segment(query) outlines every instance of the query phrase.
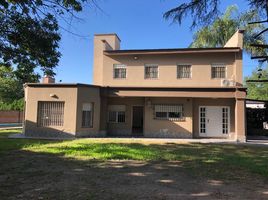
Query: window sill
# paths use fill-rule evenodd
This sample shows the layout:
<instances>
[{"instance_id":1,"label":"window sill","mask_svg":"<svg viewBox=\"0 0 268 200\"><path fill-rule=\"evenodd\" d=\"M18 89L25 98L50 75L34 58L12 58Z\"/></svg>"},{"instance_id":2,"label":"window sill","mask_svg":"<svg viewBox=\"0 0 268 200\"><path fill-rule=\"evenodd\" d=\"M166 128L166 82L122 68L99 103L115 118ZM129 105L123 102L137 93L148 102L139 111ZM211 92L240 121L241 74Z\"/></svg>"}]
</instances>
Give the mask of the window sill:
<instances>
[{"instance_id":1,"label":"window sill","mask_svg":"<svg viewBox=\"0 0 268 200\"><path fill-rule=\"evenodd\" d=\"M184 118L179 119L175 119L169 118L171 119L164 118L160 119L162 118L154 118L154 120L168 121L175 122L186 122L186 119Z\"/></svg>"}]
</instances>

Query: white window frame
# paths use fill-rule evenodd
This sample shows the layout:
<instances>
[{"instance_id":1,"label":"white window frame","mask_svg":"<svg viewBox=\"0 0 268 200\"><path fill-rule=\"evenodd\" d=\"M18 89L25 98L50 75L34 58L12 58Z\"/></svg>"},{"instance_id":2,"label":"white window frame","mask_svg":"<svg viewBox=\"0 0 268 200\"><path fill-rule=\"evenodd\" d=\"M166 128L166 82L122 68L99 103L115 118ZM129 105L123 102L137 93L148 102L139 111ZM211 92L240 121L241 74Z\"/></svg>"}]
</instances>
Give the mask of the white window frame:
<instances>
[{"instance_id":1,"label":"white window frame","mask_svg":"<svg viewBox=\"0 0 268 200\"><path fill-rule=\"evenodd\" d=\"M117 123L121 124L126 123L126 106L124 105L108 105L108 113L107 122L110 123ZM111 112L115 112L116 118L116 120L115 121L111 121L110 118L110 114ZM120 122L119 119L119 114L120 112L124 112L124 122Z\"/></svg>"},{"instance_id":2,"label":"white window frame","mask_svg":"<svg viewBox=\"0 0 268 200\"><path fill-rule=\"evenodd\" d=\"M144 79L148 80L152 80L159 79L159 65L157 64L145 64L144 67ZM157 67L157 77L146 77L146 68L149 67Z\"/></svg>"},{"instance_id":3,"label":"white window frame","mask_svg":"<svg viewBox=\"0 0 268 200\"><path fill-rule=\"evenodd\" d=\"M212 63L211 66L211 71L210 69L211 75L211 79L226 79L227 77L227 65L224 63ZM212 72L213 66L214 68L217 67L225 67L225 77L224 78L220 77L212 77L213 73Z\"/></svg>"},{"instance_id":4,"label":"white window frame","mask_svg":"<svg viewBox=\"0 0 268 200\"><path fill-rule=\"evenodd\" d=\"M184 113L184 105L182 104L155 104L154 107L154 119L161 120L177 121L181 121L185 120ZM181 116L179 117L170 117L170 113L174 113L172 112L177 113L175 112L180 113ZM166 117L157 117L156 115L157 112L162 113L166 113ZM162 111L157 111L157 107L159 107L164 110ZM175 108L179 110L179 111L172 110L172 106L174 110ZM175 107L177 106L178 108ZM164 108L161 108L162 107Z\"/></svg>"},{"instance_id":5,"label":"white window frame","mask_svg":"<svg viewBox=\"0 0 268 200\"><path fill-rule=\"evenodd\" d=\"M177 64L177 80L178 79L192 79L192 64L186 63L181 63ZM179 73L179 67L182 66L189 66L190 68L190 77L184 77L180 78L178 75L179 75L178 71Z\"/></svg>"},{"instance_id":6,"label":"white window frame","mask_svg":"<svg viewBox=\"0 0 268 200\"><path fill-rule=\"evenodd\" d=\"M127 77L127 66L123 64L114 64L113 67L113 79L126 79ZM125 69L126 73L125 72L125 77L115 77L115 69Z\"/></svg>"}]
</instances>

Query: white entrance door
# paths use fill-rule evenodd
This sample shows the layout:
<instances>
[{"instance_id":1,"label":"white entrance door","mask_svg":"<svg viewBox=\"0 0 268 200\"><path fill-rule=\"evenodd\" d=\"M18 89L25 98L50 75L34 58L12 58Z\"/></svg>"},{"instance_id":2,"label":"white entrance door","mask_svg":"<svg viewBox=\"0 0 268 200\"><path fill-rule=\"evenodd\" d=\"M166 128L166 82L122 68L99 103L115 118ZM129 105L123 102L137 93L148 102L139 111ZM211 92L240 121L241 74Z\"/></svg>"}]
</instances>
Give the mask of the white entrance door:
<instances>
[{"instance_id":1,"label":"white entrance door","mask_svg":"<svg viewBox=\"0 0 268 200\"><path fill-rule=\"evenodd\" d=\"M208 106L201 106L199 109L199 128L200 136L203 137L225 137L228 135L229 131L229 126L230 119L229 121L230 116L229 111L229 107Z\"/></svg>"}]
</instances>

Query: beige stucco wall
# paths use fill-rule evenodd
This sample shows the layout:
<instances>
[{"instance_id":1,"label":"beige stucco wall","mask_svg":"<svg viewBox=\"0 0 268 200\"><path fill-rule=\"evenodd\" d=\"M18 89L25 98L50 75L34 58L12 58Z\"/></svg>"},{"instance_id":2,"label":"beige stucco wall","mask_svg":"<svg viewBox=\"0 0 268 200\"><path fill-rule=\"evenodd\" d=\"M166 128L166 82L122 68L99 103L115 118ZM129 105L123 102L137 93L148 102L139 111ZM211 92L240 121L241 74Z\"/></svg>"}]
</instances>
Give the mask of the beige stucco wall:
<instances>
[{"instance_id":1,"label":"beige stucco wall","mask_svg":"<svg viewBox=\"0 0 268 200\"><path fill-rule=\"evenodd\" d=\"M132 106L144 106L144 131L143 135L146 137L157 137L180 138L192 138L192 103L191 99L187 98L149 98L152 104L183 104L184 108L185 120L181 121L177 121L159 120L154 119L154 115L153 106L148 106L145 102L149 99L147 98L108 98L107 105L126 105L126 123L107 123L107 134L121 136L132 136ZM105 114L108 115L108 112Z\"/></svg>"},{"instance_id":2,"label":"beige stucco wall","mask_svg":"<svg viewBox=\"0 0 268 200\"><path fill-rule=\"evenodd\" d=\"M110 135L116 135L120 136L124 135L125 136L129 135L129 137L132 133L132 106L135 105L144 105L144 98L108 98L107 103L107 105L125 105L126 107L126 112L125 123L107 123L107 121L106 120L107 126L107 134ZM107 110L105 114L108 115L108 111Z\"/></svg>"},{"instance_id":3,"label":"beige stucco wall","mask_svg":"<svg viewBox=\"0 0 268 200\"><path fill-rule=\"evenodd\" d=\"M154 137L175 138L192 138L192 99L190 98L163 98L157 97L159 98L149 98L152 103L152 105L155 104L182 104L183 106L185 119L180 121L174 121L164 120L154 119L154 113L153 106L145 106L145 115L144 132L144 136L147 137Z\"/></svg>"},{"instance_id":4,"label":"beige stucco wall","mask_svg":"<svg viewBox=\"0 0 268 200\"><path fill-rule=\"evenodd\" d=\"M76 129L77 102L77 88L73 87L72 88L52 87L54 88L48 87L44 88L36 87L38 88L32 87L26 87L26 99L25 124L25 128L24 126L26 136L41 137L74 137ZM63 127L37 127L37 121L38 101L65 101L64 110L64 123ZM50 94L56 94L57 98L50 97Z\"/></svg>"},{"instance_id":5,"label":"beige stucco wall","mask_svg":"<svg viewBox=\"0 0 268 200\"><path fill-rule=\"evenodd\" d=\"M98 137L105 136L105 133L100 133L100 92L99 88L95 87L87 87L83 86L81 87L26 87L25 94L26 92L26 101L25 122L24 131L27 136L40 137L89 137L96 136ZM64 125L61 127L37 127L37 121L38 101L59 101L65 103L64 108ZM93 126L92 128L82 128L82 109L83 103L93 103L94 107ZM50 94L54 94L58 97L56 98L51 97Z\"/></svg>"},{"instance_id":6,"label":"beige stucco wall","mask_svg":"<svg viewBox=\"0 0 268 200\"><path fill-rule=\"evenodd\" d=\"M242 73L242 68L235 66L242 63L235 62L235 58L240 54L230 53L195 53L193 54L183 54L161 55L139 55L139 60L134 60L132 56L104 56L103 69L102 68L103 78L102 86L114 86L157 87L212 87L221 86L221 79L211 79L211 64L220 63L227 65L227 79L233 79L237 78L236 82L242 85L242 79L237 75ZM177 64L192 64L192 78L188 79L177 79ZM159 71L159 78L155 79L144 79L144 64L157 64ZM123 64L127 66L127 75L126 79L113 79L113 64Z\"/></svg>"},{"instance_id":7,"label":"beige stucco wall","mask_svg":"<svg viewBox=\"0 0 268 200\"><path fill-rule=\"evenodd\" d=\"M78 97L76 107L77 105L77 112L76 131L76 136L79 137L94 137L92 136L98 137L105 136L105 132L99 133L100 127L100 111L101 103L100 92L99 88L89 87L79 87L78 90ZM93 123L93 127L91 128L82 128L82 109L83 103L93 103L94 107Z\"/></svg>"},{"instance_id":8,"label":"beige stucco wall","mask_svg":"<svg viewBox=\"0 0 268 200\"><path fill-rule=\"evenodd\" d=\"M193 101L193 131L194 137L199 137L199 107L202 106L229 106L230 108L230 133L227 138L234 139L236 134L235 131L235 105L236 101L235 98L229 99L219 99L201 98L194 98Z\"/></svg>"}]
</instances>

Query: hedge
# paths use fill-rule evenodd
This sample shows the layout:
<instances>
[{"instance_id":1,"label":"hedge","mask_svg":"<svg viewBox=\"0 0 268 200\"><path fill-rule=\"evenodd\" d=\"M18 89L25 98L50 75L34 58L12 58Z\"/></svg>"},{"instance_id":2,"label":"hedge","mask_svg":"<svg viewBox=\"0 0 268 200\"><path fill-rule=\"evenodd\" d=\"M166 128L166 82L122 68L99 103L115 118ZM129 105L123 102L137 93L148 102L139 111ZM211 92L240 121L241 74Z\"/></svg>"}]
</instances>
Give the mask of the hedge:
<instances>
[{"instance_id":1,"label":"hedge","mask_svg":"<svg viewBox=\"0 0 268 200\"><path fill-rule=\"evenodd\" d=\"M22 111L24 108L24 99L19 99L21 100L15 100L12 102L0 102L0 109L1 111L5 110L3 111L12 110L18 110Z\"/></svg>"}]
</instances>

